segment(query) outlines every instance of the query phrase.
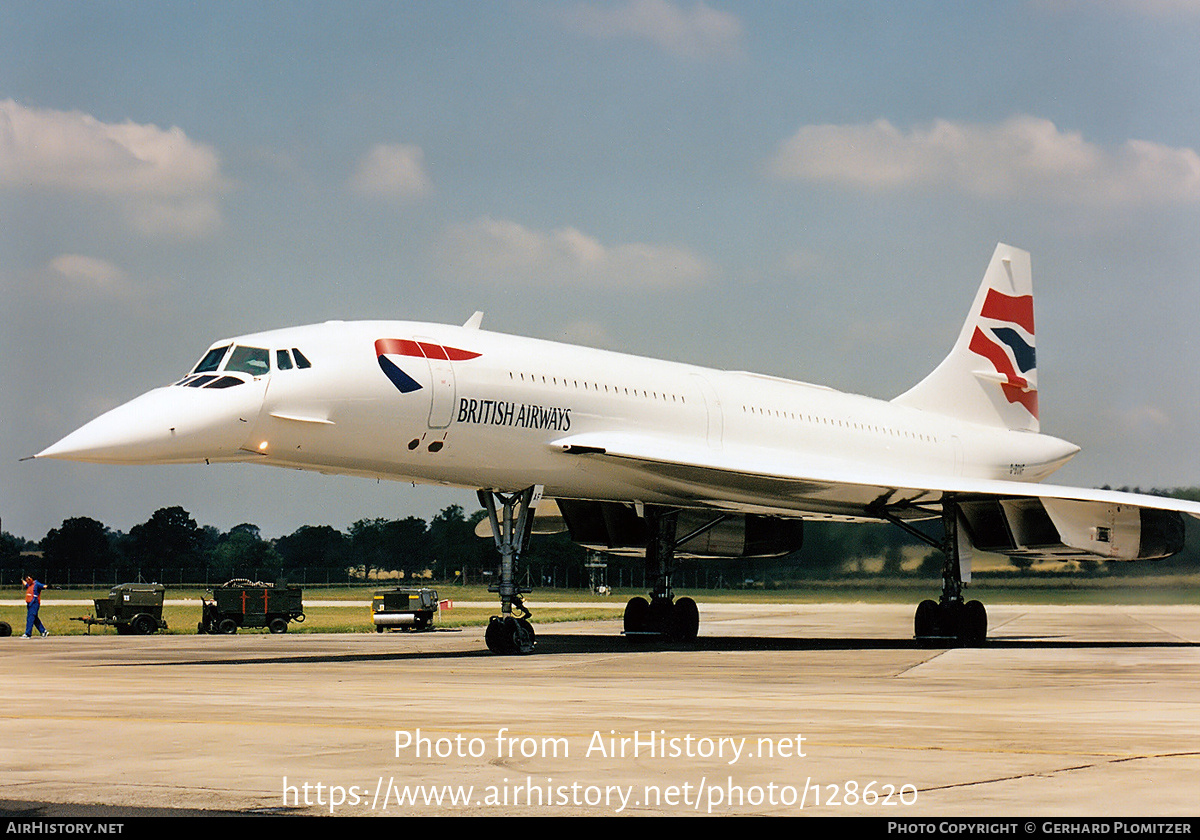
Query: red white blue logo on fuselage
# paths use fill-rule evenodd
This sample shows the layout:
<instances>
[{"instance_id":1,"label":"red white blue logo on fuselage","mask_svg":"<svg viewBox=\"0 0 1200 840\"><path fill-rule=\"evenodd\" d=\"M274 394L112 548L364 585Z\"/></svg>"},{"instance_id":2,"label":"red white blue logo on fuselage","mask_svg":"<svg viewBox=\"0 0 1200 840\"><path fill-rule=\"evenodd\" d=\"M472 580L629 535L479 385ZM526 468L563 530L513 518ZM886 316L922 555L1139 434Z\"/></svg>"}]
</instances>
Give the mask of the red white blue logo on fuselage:
<instances>
[{"instance_id":1,"label":"red white blue logo on fuselage","mask_svg":"<svg viewBox=\"0 0 1200 840\"><path fill-rule=\"evenodd\" d=\"M406 339L391 339L383 338L375 341L375 352L382 371L401 393L408 393L421 389L422 385L405 372L399 365L387 356L392 356L451 361L463 361L479 357L479 353L436 344L429 342Z\"/></svg>"}]
</instances>

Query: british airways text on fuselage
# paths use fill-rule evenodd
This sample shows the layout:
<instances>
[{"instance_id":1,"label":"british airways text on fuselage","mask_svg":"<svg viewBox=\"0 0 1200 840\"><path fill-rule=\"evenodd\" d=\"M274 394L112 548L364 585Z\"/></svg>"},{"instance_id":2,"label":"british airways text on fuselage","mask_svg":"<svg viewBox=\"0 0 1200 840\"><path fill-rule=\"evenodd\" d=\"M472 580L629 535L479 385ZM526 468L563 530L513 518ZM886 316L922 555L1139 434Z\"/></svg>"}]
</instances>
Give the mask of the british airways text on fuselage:
<instances>
[{"instance_id":1,"label":"british airways text on fuselage","mask_svg":"<svg viewBox=\"0 0 1200 840\"><path fill-rule=\"evenodd\" d=\"M571 408L565 407L536 405L500 400L460 398L456 422L486 425L492 425L561 431L568 431L571 426Z\"/></svg>"}]
</instances>

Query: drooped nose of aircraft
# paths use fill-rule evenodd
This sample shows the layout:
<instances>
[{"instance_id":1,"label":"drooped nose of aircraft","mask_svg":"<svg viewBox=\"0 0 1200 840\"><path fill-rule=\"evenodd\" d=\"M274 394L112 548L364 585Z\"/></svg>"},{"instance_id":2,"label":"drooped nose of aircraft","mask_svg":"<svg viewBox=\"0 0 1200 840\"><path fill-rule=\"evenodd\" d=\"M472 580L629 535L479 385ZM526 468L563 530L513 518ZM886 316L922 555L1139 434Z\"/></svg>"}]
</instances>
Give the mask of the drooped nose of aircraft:
<instances>
[{"instance_id":1,"label":"drooped nose of aircraft","mask_svg":"<svg viewBox=\"0 0 1200 840\"><path fill-rule=\"evenodd\" d=\"M242 447L247 444L262 405L262 389L246 383L239 387L219 391L173 386L155 389L98 417L39 453L34 457L109 464L146 464L191 463L208 460L240 460L254 456Z\"/></svg>"}]
</instances>

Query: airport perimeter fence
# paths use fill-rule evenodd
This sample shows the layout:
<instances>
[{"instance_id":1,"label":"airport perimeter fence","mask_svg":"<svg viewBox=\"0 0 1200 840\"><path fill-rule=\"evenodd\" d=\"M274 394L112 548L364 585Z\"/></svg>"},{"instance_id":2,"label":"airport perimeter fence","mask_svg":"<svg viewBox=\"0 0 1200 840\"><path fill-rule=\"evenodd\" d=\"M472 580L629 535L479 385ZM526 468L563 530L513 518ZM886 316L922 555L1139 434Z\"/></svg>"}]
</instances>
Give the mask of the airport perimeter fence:
<instances>
[{"instance_id":1,"label":"airport perimeter fence","mask_svg":"<svg viewBox=\"0 0 1200 840\"><path fill-rule=\"evenodd\" d=\"M103 569L65 570L46 569L34 563L21 567L0 568L0 588L19 585L22 574L29 574L46 584L57 588L72 589L103 589L123 583L159 583L164 585L194 588L212 588L233 579L244 579L255 581L299 584L305 586L333 586L364 583L361 577L356 578L344 568L332 567L289 569L273 568L236 570L232 572L220 572L203 568L167 568L123 567ZM365 582L373 584L379 582L372 579Z\"/></svg>"},{"instance_id":2,"label":"airport perimeter fence","mask_svg":"<svg viewBox=\"0 0 1200 840\"><path fill-rule=\"evenodd\" d=\"M105 589L123 583L160 583L167 586L208 589L232 579L245 579L270 583L288 583L308 587L360 585L366 587L409 585L433 585L443 587L458 585L487 585L495 579L495 573L476 571L442 579L419 576L404 578L385 572L365 578L342 567L271 568L236 570L230 573L200 568L166 568L128 567L88 570L51 570L32 562L26 565L0 568L0 589L20 589L22 575L29 574L52 587L64 589ZM635 563L610 564L605 568L595 568L532 564L522 569L519 576L520 583L535 589L590 589L601 585L616 589L630 588L645 589L653 584L639 560ZM728 570L697 564L683 567L673 575L673 585L680 589L728 589L762 585L761 578L747 578L744 572L732 573Z\"/></svg>"}]
</instances>

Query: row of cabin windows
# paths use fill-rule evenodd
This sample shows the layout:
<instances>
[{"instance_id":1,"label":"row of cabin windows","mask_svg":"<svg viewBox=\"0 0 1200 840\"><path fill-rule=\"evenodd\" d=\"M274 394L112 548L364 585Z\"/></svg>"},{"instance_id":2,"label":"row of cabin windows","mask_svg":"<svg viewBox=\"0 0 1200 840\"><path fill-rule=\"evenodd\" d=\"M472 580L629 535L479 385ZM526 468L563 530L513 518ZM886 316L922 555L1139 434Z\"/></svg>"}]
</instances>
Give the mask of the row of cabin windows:
<instances>
[{"instance_id":1,"label":"row of cabin windows","mask_svg":"<svg viewBox=\"0 0 1200 840\"><path fill-rule=\"evenodd\" d=\"M878 434L936 443L936 437L921 433L841 420L835 420L824 417L752 406L742 405L743 412L747 413L806 422L862 431L872 432Z\"/></svg>"},{"instance_id":2,"label":"row of cabin windows","mask_svg":"<svg viewBox=\"0 0 1200 840\"><path fill-rule=\"evenodd\" d=\"M630 396L676 403L685 404L687 399L681 395L665 392L649 391L621 386L609 385L564 378L534 374L516 373L509 371L510 380L564 387L572 387L576 389L590 390L599 393Z\"/></svg>"},{"instance_id":3,"label":"row of cabin windows","mask_svg":"<svg viewBox=\"0 0 1200 840\"><path fill-rule=\"evenodd\" d=\"M743 405L743 412L826 425L852 429L897 437L936 443L937 439L933 436L921 433L827 418L790 412ZM581 386L579 380L552 377L541 375L509 372L510 379L556 386L580 388L612 394L649 398L681 403L686 403L686 398L680 395L641 390L618 386L601 385L584 381Z\"/></svg>"}]
</instances>

